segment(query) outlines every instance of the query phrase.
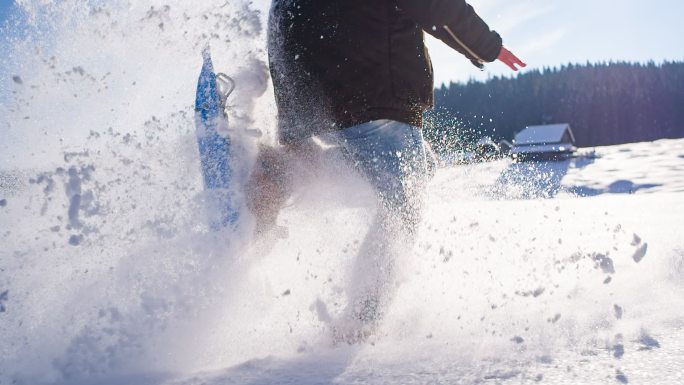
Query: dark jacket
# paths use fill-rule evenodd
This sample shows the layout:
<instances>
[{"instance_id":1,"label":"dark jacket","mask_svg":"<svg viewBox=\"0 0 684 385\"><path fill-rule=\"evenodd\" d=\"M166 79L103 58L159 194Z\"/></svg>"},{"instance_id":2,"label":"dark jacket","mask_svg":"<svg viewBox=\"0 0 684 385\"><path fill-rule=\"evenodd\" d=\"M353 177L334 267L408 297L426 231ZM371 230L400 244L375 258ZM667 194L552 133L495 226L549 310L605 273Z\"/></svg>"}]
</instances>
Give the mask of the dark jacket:
<instances>
[{"instance_id":1,"label":"dark jacket","mask_svg":"<svg viewBox=\"0 0 684 385\"><path fill-rule=\"evenodd\" d=\"M489 29L487 25L464 0L273 0L269 22L269 59L279 117L280 141L284 143L295 141L331 130L344 128L377 119L391 119L422 127L422 113L433 105L433 70L423 37L423 31L430 33L469 58L477 65L496 60L502 45L500 36Z\"/></svg>"}]
</instances>

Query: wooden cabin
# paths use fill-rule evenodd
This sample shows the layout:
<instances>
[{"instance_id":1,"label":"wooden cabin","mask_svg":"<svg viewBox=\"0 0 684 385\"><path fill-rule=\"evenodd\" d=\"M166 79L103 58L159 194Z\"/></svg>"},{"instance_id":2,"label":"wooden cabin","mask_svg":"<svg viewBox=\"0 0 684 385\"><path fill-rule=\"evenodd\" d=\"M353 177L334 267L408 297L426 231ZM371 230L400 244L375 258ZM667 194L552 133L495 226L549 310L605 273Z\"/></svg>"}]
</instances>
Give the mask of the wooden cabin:
<instances>
[{"instance_id":1,"label":"wooden cabin","mask_svg":"<svg viewBox=\"0 0 684 385\"><path fill-rule=\"evenodd\" d=\"M520 161L529 160L536 160L563 159L572 156L577 150L575 143L575 137L569 124L568 123L558 124L534 126L528 126L523 130L516 134L511 152L513 158Z\"/></svg>"}]
</instances>

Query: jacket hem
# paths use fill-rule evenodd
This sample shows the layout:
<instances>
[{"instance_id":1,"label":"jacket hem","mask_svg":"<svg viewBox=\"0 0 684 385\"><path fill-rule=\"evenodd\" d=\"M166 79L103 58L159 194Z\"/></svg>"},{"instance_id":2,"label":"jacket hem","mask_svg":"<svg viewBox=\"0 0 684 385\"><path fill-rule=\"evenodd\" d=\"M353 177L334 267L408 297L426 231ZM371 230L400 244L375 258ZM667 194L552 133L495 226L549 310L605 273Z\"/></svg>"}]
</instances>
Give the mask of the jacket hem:
<instances>
[{"instance_id":1,"label":"jacket hem","mask_svg":"<svg viewBox=\"0 0 684 385\"><path fill-rule=\"evenodd\" d=\"M373 109L356 114L353 118L342 119L338 120L337 128L343 129L376 120L388 119L408 124L420 128L423 126L423 111L417 109L413 110L401 110L388 108L386 109Z\"/></svg>"}]
</instances>

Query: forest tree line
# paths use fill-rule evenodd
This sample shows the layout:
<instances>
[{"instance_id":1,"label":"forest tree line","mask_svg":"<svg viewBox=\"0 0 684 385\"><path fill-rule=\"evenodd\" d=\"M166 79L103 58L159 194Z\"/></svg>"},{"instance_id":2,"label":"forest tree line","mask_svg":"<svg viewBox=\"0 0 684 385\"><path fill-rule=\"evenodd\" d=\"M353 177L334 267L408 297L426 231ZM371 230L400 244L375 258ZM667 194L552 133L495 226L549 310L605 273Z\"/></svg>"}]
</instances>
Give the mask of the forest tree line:
<instances>
[{"instance_id":1,"label":"forest tree line","mask_svg":"<svg viewBox=\"0 0 684 385\"><path fill-rule=\"evenodd\" d=\"M435 90L435 109L426 115L425 134L436 150L442 152L460 148L484 136L489 136L496 140L512 140L515 134L527 126L554 123L571 123L578 146L585 147L684 137L684 62L673 62L640 64L619 62L598 64L572 65L527 72L516 77L495 77L485 82L452 83Z\"/></svg>"}]
</instances>

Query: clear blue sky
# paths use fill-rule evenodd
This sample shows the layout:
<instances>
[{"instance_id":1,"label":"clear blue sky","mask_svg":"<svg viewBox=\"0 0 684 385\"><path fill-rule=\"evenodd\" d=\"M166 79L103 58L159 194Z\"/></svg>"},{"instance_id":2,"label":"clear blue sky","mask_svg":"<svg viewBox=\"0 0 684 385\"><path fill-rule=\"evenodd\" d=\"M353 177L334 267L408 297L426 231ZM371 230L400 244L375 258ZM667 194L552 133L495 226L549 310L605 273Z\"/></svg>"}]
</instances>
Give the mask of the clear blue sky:
<instances>
[{"instance_id":1,"label":"clear blue sky","mask_svg":"<svg viewBox=\"0 0 684 385\"><path fill-rule=\"evenodd\" d=\"M4 25L13 6L14 2L13 0L0 0L0 28ZM0 52L4 57L9 48L6 39L4 35L5 32L1 29L0 30ZM4 84L8 83L8 79L0 79L0 103L7 98L7 94L4 89ZM3 61L0 57L0 75L4 77L7 76Z\"/></svg>"},{"instance_id":2,"label":"clear blue sky","mask_svg":"<svg viewBox=\"0 0 684 385\"><path fill-rule=\"evenodd\" d=\"M684 1L668 0L471 0L469 1L487 22L502 35L505 45L518 54L533 68L556 66L570 62L579 63L614 60L644 61L684 60ZM509 74L509 70L501 64L491 64L483 74L467 63L440 42L429 38L428 43L434 63L437 83L449 81L463 81L472 77L483 79L490 75Z\"/></svg>"},{"instance_id":3,"label":"clear blue sky","mask_svg":"<svg viewBox=\"0 0 684 385\"><path fill-rule=\"evenodd\" d=\"M11 7L14 2L13 0L0 0L0 20L3 21L5 20L9 11Z\"/></svg>"}]
</instances>

